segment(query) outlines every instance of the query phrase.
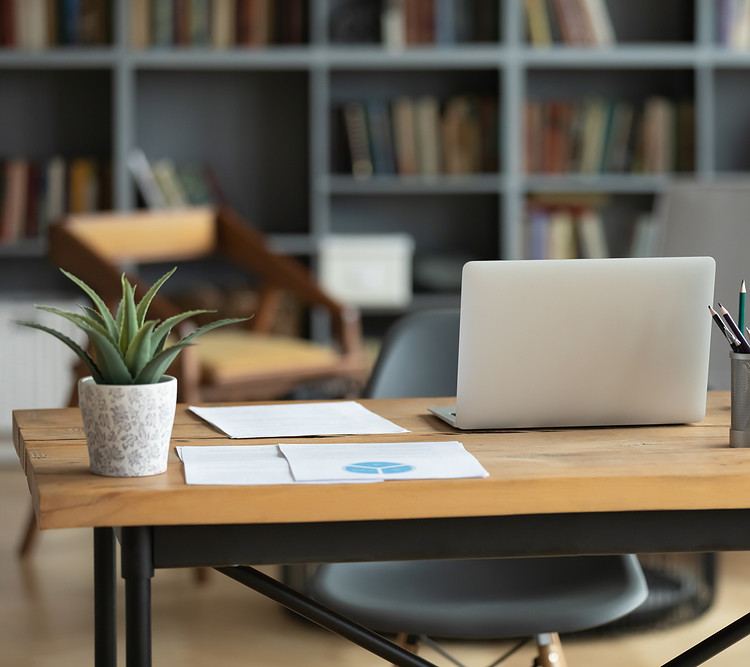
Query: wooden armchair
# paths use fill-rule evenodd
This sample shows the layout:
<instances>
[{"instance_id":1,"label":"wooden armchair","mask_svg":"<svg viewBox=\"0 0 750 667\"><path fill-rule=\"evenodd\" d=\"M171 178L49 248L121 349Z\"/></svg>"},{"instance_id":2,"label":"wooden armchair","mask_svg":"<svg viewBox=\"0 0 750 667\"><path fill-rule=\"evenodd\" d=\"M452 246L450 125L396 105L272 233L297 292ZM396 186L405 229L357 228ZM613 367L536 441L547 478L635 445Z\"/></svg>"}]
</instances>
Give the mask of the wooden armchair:
<instances>
[{"instance_id":1,"label":"wooden armchair","mask_svg":"<svg viewBox=\"0 0 750 667\"><path fill-rule=\"evenodd\" d=\"M124 270L142 297L149 286L125 269L149 263L171 263L213 257L222 258L260 279L258 306L246 328L224 328L205 334L180 354L169 371L178 378L178 401L191 403L221 401L268 400L282 398L297 387L318 381L341 379L347 394L358 395L366 378L367 369L363 352L358 311L336 302L321 289L304 265L292 258L272 252L261 233L230 209L191 208L129 213L114 212L71 215L49 229L49 255L52 262L78 276L98 292L107 303L116 303L122 295L121 276ZM289 291L305 305L322 308L330 314L333 346L317 344L305 339L271 334L281 295ZM161 320L183 311L160 292L150 306L149 315ZM32 550L37 531L33 511L18 551L22 557ZM76 381L69 404L77 404ZM84 375L84 369L78 365L76 375ZM196 325L186 320L183 329Z\"/></svg>"},{"instance_id":2,"label":"wooden armchair","mask_svg":"<svg viewBox=\"0 0 750 667\"><path fill-rule=\"evenodd\" d=\"M51 227L49 237L51 261L81 278L101 294L106 303L115 303L121 296L121 274L130 267L153 263L178 264L183 261L214 257L225 260L259 279L258 307L246 328L238 327L224 328L204 335L178 357L170 372L179 378L179 401L267 400L284 397L296 387L316 381L338 378L344 379L352 394L358 391L366 376L358 312L335 301L322 290L304 265L292 258L272 252L261 233L230 209L191 208L129 213L103 213L72 215ZM323 308L330 316L333 346L321 345L305 339L271 334L281 295L289 291L305 306ZM150 316L163 319L183 310L160 293L151 305ZM142 295L150 287L137 276L128 274Z\"/></svg>"}]
</instances>

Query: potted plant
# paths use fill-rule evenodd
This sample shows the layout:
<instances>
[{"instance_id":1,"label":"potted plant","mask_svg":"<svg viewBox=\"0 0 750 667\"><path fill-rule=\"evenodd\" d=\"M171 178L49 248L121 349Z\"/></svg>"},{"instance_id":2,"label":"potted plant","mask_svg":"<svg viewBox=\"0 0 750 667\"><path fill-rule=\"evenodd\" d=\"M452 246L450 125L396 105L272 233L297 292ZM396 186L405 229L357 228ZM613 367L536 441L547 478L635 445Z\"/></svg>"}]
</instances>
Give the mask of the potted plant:
<instances>
[{"instance_id":1,"label":"potted plant","mask_svg":"<svg viewBox=\"0 0 750 667\"><path fill-rule=\"evenodd\" d=\"M192 316L212 311L200 310L187 311L161 321L146 319L148 309L158 290L175 271L175 267L156 282L140 301L136 303L134 286L122 275L122 297L113 315L99 295L83 281L66 271L61 271L88 295L95 307L82 307L82 312L71 312L46 306L36 308L65 318L86 333L93 355L66 335L41 323L18 321L21 325L45 331L59 339L74 351L92 374L79 380L78 391L89 455L91 472L108 476L140 476L157 474L166 471L170 440L176 405L177 379L164 373L179 353L201 334L218 327L243 321L249 318L222 319L198 328L171 345L167 342L174 327Z\"/></svg>"}]
</instances>

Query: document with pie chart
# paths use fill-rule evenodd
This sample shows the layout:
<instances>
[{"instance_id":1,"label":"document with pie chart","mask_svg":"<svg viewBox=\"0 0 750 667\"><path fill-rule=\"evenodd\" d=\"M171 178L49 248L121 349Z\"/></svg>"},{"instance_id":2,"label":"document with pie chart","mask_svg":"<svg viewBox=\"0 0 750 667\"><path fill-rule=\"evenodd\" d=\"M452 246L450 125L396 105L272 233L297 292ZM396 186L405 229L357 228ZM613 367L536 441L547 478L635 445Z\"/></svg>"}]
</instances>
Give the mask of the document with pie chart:
<instances>
[{"instance_id":1,"label":"document with pie chart","mask_svg":"<svg viewBox=\"0 0 750 667\"><path fill-rule=\"evenodd\" d=\"M279 444L279 448L289 463L292 474L296 482L323 482L411 480L488 477L488 473L475 458L457 441L439 442L359 443L354 444L346 443Z\"/></svg>"}]
</instances>

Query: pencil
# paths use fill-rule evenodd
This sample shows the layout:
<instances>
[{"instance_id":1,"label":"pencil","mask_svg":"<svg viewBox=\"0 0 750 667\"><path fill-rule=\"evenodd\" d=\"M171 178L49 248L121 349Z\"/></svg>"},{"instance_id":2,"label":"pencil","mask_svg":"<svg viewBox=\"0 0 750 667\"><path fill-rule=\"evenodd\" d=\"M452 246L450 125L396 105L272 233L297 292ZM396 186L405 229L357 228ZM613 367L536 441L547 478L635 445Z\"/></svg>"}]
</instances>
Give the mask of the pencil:
<instances>
[{"instance_id":1,"label":"pencil","mask_svg":"<svg viewBox=\"0 0 750 667\"><path fill-rule=\"evenodd\" d=\"M717 302L722 316L732 332L740 343L740 352L745 353L750 353L750 346L729 312L720 302Z\"/></svg>"},{"instance_id":2,"label":"pencil","mask_svg":"<svg viewBox=\"0 0 750 667\"><path fill-rule=\"evenodd\" d=\"M741 331L745 331L745 312L746 290L746 286L744 278L741 283L739 298L738 325Z\"/></svg>"},{"instance_id":3,"label":"pencil","mask_svg":"<svg viewBox=\"0 0 750 667\"><path fill-rule=\"evenodd\" d=\"M727 326L715 310L709 305L708 307L712 317L723 334L726 338L734 352L739 352L741 349L740 343L734 334Z\"/></svg>"}]
</instances>

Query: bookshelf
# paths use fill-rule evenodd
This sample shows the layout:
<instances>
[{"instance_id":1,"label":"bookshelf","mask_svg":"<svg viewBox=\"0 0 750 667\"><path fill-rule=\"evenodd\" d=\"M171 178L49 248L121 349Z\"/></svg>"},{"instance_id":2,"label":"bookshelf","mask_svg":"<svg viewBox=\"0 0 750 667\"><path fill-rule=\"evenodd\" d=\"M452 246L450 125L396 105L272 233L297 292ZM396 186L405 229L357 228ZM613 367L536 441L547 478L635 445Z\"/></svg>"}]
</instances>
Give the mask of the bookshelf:
<instances>
[{"instance_id":1,"label":"bookshelf","mask_svg":"<svg viewBox=\"0 0 750 667\"><path fill-rule=\"evenodd\" d=\"M464 260L528 257L526 211L528 198L562 193L602 199L600 211L611 254L629 254L637 216L650 210L655 194L682 172L708 178L750 171L747 85L750 80L750 50L734 46L722 29L731 0L606 0L616 41L607 47L580 46L557 39L548 46L536 46L528 36L523 0L473 0L480 17L472 24L457 16L452 32L440 21L432 37L417 36L399 48L393 21L382 23L381 3L346 0L275 0L285 18L265 37L244 36L245 43L214 47L210 29L170 37L153 46L147 35L149 2L113 0L103 3L107 23L101 37L84 43L0 47L0 157L46 160L55 155L111 160L111 206L129 210L140 203L127 163L128 152L138 146L149 158L210 163L230 203L271 237L277 249L307 258L315 269L320 241L330 234L407 232L415 238L413 308L457 303L458 272ZM527 171L525 151L526 101L579 102L592 95L642 107L650 96L691 103L693 111L688 161L657 171ZM483 129L481 144L490 156L467 173L401 173L376 168L370 177L358 178L351 173L342 107L351 102L390 104L400 97L432 99L443 114L449 100L462 96L491 101L491 124ZM0 278L8 292L62 287L45 265L43 239L0 244ZM153 4L199 6L210 16L212 3L149 0ZM364 311L373 320L402 312L376 309ZM452 3L434 0L435 11ZM424 0L409 0L408 6L421 6ZM467 0L453 0L460 10Z\"/></svg>"}]
</instances>

